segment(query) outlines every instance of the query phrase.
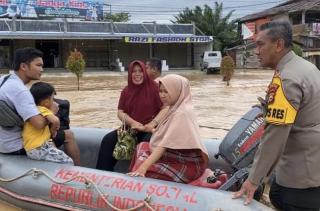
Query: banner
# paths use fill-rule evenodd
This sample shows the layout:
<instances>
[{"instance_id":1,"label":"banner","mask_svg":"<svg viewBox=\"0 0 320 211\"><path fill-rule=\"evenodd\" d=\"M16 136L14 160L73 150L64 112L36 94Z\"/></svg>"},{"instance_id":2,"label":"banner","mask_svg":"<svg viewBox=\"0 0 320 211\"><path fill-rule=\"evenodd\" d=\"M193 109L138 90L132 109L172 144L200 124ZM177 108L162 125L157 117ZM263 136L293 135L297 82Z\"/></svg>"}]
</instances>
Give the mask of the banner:
<instances>
[{"instance_id":1,"label":"banner","mask_svg":"<svg viewBox=\"0 0 320 211\"><path fill-rule=\"evenodd\" d=\"M252 39L255 33L255 27L256 27L254 22L249 23L243 24L241 25L242 31L242 35L244 40L248 39Z\"/></svg>"},{"instance_id":2,"label":"banner","mask_svg":"<svg viewBox=\"0 0 320 211\"><path fill-rule=\"evenodd\" d=\"M316 35L320 35L320 23L312 23L312 32Z\"/></svg>"},{"instance_id":3,"label":"banner","mask_svg":"<svg viewBox=\"0 0 320 211\"><path fill-rule=\"evenodd\" d=\"M10 17L27 18L50 17L65 17L82 18L86 20L102 20L103 16L103 6L104 0L0 0L0 17Z\"/></svg>"},{"instance_id":4,"label":"banner","mask_svg":"<svg viewBox=\"0 0 320 211\"><path fill-rule=\"evenodd\" d=\"M212 36L152 36L128 36L126 37L125 38L125 42L128 43L201 43L212 42L213 40Z\"/></svg>"}]
</instances>

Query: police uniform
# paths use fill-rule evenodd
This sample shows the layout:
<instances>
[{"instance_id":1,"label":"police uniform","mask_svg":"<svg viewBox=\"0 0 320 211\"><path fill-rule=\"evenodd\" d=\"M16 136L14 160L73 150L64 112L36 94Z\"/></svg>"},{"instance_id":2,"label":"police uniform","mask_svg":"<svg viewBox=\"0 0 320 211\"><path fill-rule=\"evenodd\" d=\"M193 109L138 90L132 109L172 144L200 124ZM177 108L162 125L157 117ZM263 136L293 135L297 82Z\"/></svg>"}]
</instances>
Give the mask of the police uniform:
<instances>
[{"instance_id":1,"label":"police uniform","mask_svg":"<svg viewBox=\"0 0 320 211\"><path fill-rule=\"evenodd\" d=\"M275 193L276 199L281 201L279 207L285 210L295 210L293 209L286 209L287 205L297 207L297 210L303 210L302 207L310 208L317 211L320 207L320 71L311 63L296 55L291 51L284 56L279 62L271 83L269 86L266 98L267 105L265 118L266 122L265 132L256 154L254 162L249 175L249 181L256 185L275 168L276 182L271 186L271 191L281 189ZM280 199L278 197L277 193L280 193Z\"/></svg>"}]
</instances>

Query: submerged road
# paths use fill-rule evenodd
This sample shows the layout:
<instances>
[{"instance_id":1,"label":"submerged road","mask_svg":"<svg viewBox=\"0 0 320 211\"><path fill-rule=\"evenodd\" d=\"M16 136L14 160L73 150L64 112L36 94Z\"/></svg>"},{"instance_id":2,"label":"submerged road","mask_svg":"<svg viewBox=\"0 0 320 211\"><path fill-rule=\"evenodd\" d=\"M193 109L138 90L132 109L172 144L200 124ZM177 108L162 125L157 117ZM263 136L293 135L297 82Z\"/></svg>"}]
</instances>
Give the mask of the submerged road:
<instances>
[{"instance_id":1,"label":"submerged road","mask_svg":"<svg viewBox=\"0 0 320 211\"><path fill-rule=\"evenodd\" d=\"M223 138L227 132L241 116L247 112L252 106L258 103L257 96L264 97L266 89L272 77L273 72L270 70L257 70L237 71L231 81L231 85L227 87L224 81L223 83L220 75L207 75L199 70L173 71L186 77L190 80L194 105L198 117L198 121L201 126L201 136L204 138ZM75 76L68 74L60 74L60 76L55 76L52 74L44 74L43 80L51 83L57 88L57 98L68 99L71 103L71 126L108 128L116 128L120 126L120 122L117 117L117 105L121 90L127 83L127 77L126 73L112 72L88 73L81 79L80 91L77 91L77 82ZM171 71L163 73L166 74L171 73Z\"/></svg>"}]
</instances>

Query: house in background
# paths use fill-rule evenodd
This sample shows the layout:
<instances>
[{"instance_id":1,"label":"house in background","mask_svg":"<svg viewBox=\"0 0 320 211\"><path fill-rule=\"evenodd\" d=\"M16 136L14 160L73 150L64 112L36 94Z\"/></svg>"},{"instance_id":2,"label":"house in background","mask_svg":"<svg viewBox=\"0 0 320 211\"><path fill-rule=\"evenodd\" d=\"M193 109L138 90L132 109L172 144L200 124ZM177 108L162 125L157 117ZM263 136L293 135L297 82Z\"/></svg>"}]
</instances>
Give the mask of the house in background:
<instances>
[{"instance_id":1,"label":"house in background","mask_svg":"<svg viewBox=\"0 0 320 211\"><path fill-rule=\"evenodd\" d=\"M228 49L229 54L233 55L236 62L236 66L239 68L259 68L260 64L254 52L255 48L254 40L261 25L267 22L275 20L278 21L288 21L292 24L293 30L293 36L294 42L300 44L303 50L303 57L315 64L319 69L320 65L320 0L291 0L258 13L251 14L243 17L238 20L239 35L241 34L244 43L245 44Z\"/></svg>"}]
</instances>

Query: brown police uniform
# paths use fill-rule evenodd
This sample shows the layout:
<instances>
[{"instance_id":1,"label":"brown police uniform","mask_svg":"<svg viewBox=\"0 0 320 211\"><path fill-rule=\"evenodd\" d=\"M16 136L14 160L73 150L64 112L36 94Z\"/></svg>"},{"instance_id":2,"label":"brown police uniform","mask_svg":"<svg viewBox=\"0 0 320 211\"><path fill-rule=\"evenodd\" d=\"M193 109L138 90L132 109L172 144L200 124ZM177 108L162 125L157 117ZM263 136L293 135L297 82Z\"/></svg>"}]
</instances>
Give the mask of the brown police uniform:
<instances>
[{"instance_id":1,"label":"brown police uniform","mask_svg":"<svg viewBox=\"0 0 320 211\"><path fill-rule=\"evenodd\" d=\"M251 170L249 176L249 180L254 184L259 184L261 180L275 168L276 178L276 183L282 187L292 189L304 190L317 189L316 194L320 202L320 101L320 71L311 63L296 55L291 51L282 58L277 66L277 70L268 89L266 100L267 104L266 121L266 125L265 132L258 150ZM308 204L312 207L316 207L320 205L307 202L301 202Z\"/></svg>"}]
</instances>

